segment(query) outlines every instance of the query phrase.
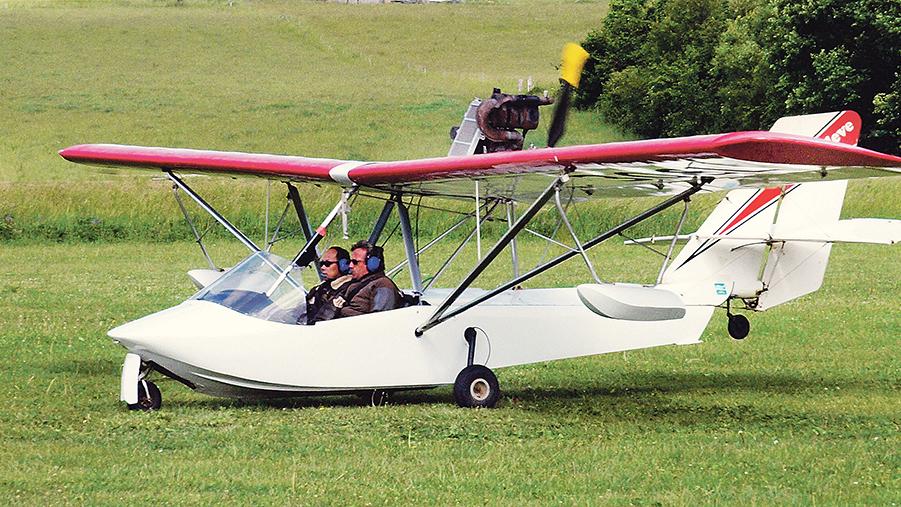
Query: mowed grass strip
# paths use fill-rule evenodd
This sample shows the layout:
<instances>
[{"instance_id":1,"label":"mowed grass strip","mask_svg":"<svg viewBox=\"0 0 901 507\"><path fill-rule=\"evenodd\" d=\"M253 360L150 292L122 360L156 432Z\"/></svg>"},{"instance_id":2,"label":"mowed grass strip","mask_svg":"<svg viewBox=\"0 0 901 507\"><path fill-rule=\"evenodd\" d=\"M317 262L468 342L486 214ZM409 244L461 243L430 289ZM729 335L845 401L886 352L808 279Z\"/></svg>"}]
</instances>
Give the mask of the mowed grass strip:
<instances>
[{"instance_id":1,"label":"mowed grass strip","mask_svg":"<svg viewBox=\"0 0 901 507\"><path fill-rule=\"evenodd\" d=\"M154 189L168 189L167 183L147 184L146 173L87 167L63 161L56 151L79 143L114 143L276 153L364 160L386 160L445 155L449 146L448 129L459 122L472 97L488 95L496 85L515 93L519 80L533 79L537 93L556 90L560 46L567 40L581 40L606 14L606 2L514 2L503 4L472 3L449 5L344 5L316 2L188 2L17 2L0 4L0 132L0 241L174 240L186 232L170 197ZM255 179L217 180L197 184L206 196L238 224L262 236L265 183ZM574 144L622 139L591 112L573 112L565 143ZM323 197L306 204L314 215L331 207L335 193L314 191ZM547 116L541 129L529 134L529 142L544 145Z\"/></svg>"},{"instance_id":2,"label":"mowed grass strip","mask_svg":"<svg viewBox=\"0 0 901 507\"><path fill-rule=\"evenodd\" d=\"M203 264L195 245L183 241L166 245L136 242L92 245L18 245L0 249L0 260L7 269L0 276L0 353L3 357L0 456L0 488L11 503L117 503L139 501L174 503L515 503L766 503L888 504L898 498L898 392L897 339L899 333L897 253L893 249L848 245L835 248L825 285L818 293L752 318L752 337L739 343L726 337L724 313L718 311L701 345L661 348L503 369L498 372L504 396L497 410L479 411L456 409L448 388L397 394L388 406L370 409L352 397L324 397L252 403L206 397L171 381L161 381L165 410L148 414L127 412L117 400L119 367L124 351L103 335L112 326L177 303L192 293L184 271ZM634 279L628 273L654 272L639 250L609 246L597 252L615 279ZM573 284L587 279L579 263L569 263L554 274L557 284ZM239 258L243 246L223 242L213 247ZM489 273L482 286L502 281L503 273ZM523 251L537 252L541 245L525 244ZM389 249L389 259L397 259L400 251Z\"/></svg>"},{"instance_id":3,"label":"mowed grass strip","mask_svg":"<svg viewBox=\"0 0 901 507\"><path fill-rule=\"evenodd\" d=\"M514 2L504 5L478 3L447 5L343 5L319 2L184 2L184 7L171 2L82 2L58 2L8 4L0 12L0 83L4 92L0 107L0 126L5 134L0 142L0 180L11 181L94 179L96 173L72 167L54 154L71 144L104 142L291 154L361 160L400 159L444 155L449 145L448 129L458 123L472 97L489 95L495 85L515 92L519 79L533 78L539 93L544 89L556 92L560 47L568 40L581 40L606 14L606 2ZM596 142L612 135L594 115L576 115L567 142ZM531 141L543 145L544 130L531 134Z\"/></svg>"}]
</instances>

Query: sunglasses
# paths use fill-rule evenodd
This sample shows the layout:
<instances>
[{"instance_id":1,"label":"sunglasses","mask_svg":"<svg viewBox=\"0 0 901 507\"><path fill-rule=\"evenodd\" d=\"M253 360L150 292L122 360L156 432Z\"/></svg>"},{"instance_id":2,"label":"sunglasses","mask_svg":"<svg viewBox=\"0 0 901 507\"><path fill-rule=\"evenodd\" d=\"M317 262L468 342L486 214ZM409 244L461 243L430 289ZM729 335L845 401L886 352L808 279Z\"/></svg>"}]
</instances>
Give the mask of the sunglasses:
<instances>
[{"instance_id":1,"label":"sunglasses","mask_svg":"<svg viewBox=\"0 0 901 507\"><path fill-rule=\"evenodd\" d=\"M367 261L363 260L351 259L350 262L350 263L355 265L357 264L364 263Z\"/></svg>"},{"instance_id":2,"label":"sunglasses","mask_svg":"<svg viewBox=\"0 0 901 507\"><path fill-rule=\"evenodd\" d=\"M319 263L320 265L325 267L329 267L333 265L338 264L338 261L322 260Z\"/></svg>"}]
</instances>

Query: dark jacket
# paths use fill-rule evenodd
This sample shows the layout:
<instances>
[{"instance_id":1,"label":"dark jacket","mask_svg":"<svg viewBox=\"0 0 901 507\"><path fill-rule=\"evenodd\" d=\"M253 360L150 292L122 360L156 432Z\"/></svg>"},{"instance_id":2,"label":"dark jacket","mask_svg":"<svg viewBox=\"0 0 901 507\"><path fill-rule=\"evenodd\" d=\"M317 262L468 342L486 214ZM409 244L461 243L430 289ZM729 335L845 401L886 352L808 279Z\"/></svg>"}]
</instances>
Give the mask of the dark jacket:
<instances>
[{"instance_id":1,"label":"dark jacket","mask_svg":"<svg viewBox=\"0 0 901 507\"><path fill-rule=\"evenodd\" d=\"M320 321L329 320L337 317L340 306L336 306L336 300L338 305L343 305L343 299L340 299L349 286L352 279L351 275L345 275L330 281L326 281L315 287L310 290L307 295L307 303L306 324L313 324Z\"/></svg>"},{"instance_id":2,"label":"dark jacket","mask_svg":"<svg viewBox=\"0 0 901 507\"><path fill-rule=\"evenodd\" d=\"M371 273L358 280L351 283L344 294L346 302L340 309L340 316L344 317L394 309L402 306L402 297L399 290L392 280L385 275L383 270L375 273Z\"/></svg>"}]
</instances>

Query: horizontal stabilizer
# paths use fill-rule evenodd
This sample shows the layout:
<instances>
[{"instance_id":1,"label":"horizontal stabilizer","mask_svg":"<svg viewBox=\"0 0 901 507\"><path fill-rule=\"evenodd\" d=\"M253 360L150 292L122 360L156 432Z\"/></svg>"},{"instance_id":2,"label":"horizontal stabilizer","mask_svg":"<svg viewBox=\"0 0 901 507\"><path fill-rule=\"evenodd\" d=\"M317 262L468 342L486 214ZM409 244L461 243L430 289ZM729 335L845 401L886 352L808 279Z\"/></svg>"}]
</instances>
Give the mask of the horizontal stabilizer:
<instances>
[{"instance_id":1,"label":"horizontal stabilizer","mask_svg":"<svg viewBox=\"0 0 901 507\"><path fill-rule=\"evenodd\" d=\"M868 218L840 220L828 226L818 226L780 234L784 241L812 241L829 242L885 244L889 245L901 242L901 220Z\"/></svg>"},{"instance_id":2,"label":"horizontal stabilizer","mask_svg":"<svg viewBox=\"0 0 901 507\"><path fill-rule=\"evenodd\" d=\"M678 244L692 239L703 241L708 240L719 240L743 243L808 242L825 243L862 243L891 245L901 242L901 220L865 218L841 220L827 225L822 224L812 227L787 231L780 231L776 234L752 236L715 234L711 235L693 234L679 235L675 237ZM675 236L670 236L655 236L625 241L624 245L634 245L664 243L670 243Z\"/></svg>"}]
</instances>

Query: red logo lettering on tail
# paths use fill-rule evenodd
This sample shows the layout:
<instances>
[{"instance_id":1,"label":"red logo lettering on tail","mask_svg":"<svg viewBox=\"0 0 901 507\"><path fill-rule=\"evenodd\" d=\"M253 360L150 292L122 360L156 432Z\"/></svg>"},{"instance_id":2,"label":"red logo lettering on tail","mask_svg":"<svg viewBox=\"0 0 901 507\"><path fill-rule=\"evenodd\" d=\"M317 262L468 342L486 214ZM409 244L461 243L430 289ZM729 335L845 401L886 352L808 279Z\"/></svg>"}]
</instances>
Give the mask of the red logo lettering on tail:
<instances>
[{"instance_id":1,"label":"red logo lettering on tail","mask_svg":"<svg viewBox=\"0 0 901 507\"><path fill-rule=\"evenodd\" d=\"M852 145L856 145L859 138L861 122L860 116L854 111L847 110L838 115L835 119L825 126L816 137L832 142Z\"/></svg>"}]
</instances>

